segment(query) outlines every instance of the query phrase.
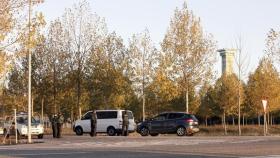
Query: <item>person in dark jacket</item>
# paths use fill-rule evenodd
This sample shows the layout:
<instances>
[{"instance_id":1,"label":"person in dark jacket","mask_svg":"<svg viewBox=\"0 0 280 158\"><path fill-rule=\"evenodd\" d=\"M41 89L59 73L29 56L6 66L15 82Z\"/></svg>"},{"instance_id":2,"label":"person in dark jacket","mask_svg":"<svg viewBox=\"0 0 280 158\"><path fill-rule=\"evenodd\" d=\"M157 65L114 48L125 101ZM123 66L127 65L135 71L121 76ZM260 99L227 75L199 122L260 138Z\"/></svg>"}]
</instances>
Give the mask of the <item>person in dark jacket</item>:
<instances>
[{"instance_id":1,"label":"person in dark jacket","mask_svg":"<svg viewBox=\"0 0 280 158\"><path fill-rule=\"evenodd\" d=\"M57 138L57 132L58 134L57 127L57 123L58 119L57 121L57 116L55 113L52 117L51 124L52 122L52 126L53 138Z\"/></svg>"},{"instance_id":2,"label":"person in dark jacket","mask_svg":"<svg viewBox=\"0 0 280 158\"><path fill-rule=\"evenodd\" d=\"M129 122L128 113L126 109L123 113L122 118L122 136L128 136L129 134L128 130Z\"/></svg>"},{"instance_id":3,"label":"person in dark jacket","mask_svg":"<svg viewBox=\"0 0 280 158\"><path fill-rule=\"evenodd\" d=\"M57 138L61 138L62 127L64 122L64 118L62 114L59 112L57 118Z\"/></svg>"},{"instance_id":4,"label":"person in dark jacket","mask_svg":"<svg viewBox=\"0 0 280 158\"><path fill-rule=\"evenodd\" d=\"M97 122L97 117L96 112L94 109L92 114L91 121L91 130L90 135L91 137L96 136Z\"/></svg>"}]
</instances>

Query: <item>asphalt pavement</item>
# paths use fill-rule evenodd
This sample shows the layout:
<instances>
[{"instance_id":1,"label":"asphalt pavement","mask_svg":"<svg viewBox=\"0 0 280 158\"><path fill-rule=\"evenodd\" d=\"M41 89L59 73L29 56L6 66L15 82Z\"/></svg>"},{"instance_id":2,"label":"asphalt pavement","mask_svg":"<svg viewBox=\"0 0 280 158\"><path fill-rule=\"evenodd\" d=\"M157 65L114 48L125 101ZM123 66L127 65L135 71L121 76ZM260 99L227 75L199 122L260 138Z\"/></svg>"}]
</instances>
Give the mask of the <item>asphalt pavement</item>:
<instances>
[{"instance_id":1,"label":"asphalt pavement","mask_svg":"<svg viewBox=\"0 0 280 158\"><path fill-rule=\"evenodd\" d=\"M162 153L144 152L122 151L109 151L105 150L101 151L94 151L86 150L88 151L72 150L34 150L16 150L18 151L11 150L7 150L5 151L1 151L1 153L2 157L7 156L5 157L10 157L31 158L50 158L48 157L57 158L187 158L185 157L192 158L221 158L223 157L215 156L199 155L183 154L185 155L173 153L173 154Z\"/></svg>"},{"instance_id":2,"label":"asphalt pavement","mask_svg":"<svg viewBox=\"0 0 280 158\"><path fill-rule=\"evenodd\" d=\"M244 136L240 137L236 136L206 137L179 137L172 135L163 135L155 137L140 137L128 136L130 137L116 136L112 137L106 136L91 137L88 135L81 136L69 135L58 139L54 139L50 136L46 136L43 140L33 139L33 144L24 144L27 140L21 140L21 144L15 145L0 145L0 158L5 157L37 157L41 158L50 157L68 157L73 158L80 157L107 158L179 158L183 157L194 158L275 158L280 158L280 136L269 136L265 137L259 136Z\"/></svg>"}]
</instances>

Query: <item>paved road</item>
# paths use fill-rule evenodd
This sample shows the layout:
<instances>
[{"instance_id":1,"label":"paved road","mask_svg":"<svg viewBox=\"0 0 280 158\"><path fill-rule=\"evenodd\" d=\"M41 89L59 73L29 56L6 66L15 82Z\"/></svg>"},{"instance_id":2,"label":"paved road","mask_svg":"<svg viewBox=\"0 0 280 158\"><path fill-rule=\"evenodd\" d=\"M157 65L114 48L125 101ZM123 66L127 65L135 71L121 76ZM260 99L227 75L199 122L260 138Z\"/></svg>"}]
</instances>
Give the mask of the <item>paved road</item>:
<instances>
[{"instance_id":1,"label":"paved road","mask_svg":"<svg viewBox=\"0 0 280 158\"><path fill-rule=\"evenodd\" d=\"M35 150L37 151L31 150L19 150L15 151L11 150L7 150L3 152L1 150L1 155L2 155L6 157L10 157L31 158L50 158L48 157L57 158L78 158L76 157L83 158L187 158L185 157L192 158L221 158L224 156L195 155L187 154L181 155L183 154L177 154L150 152L142 152L124 151L120 151L90 150L83 150L85 151L77 150L62 150L64 151L56 150Z\"/></svg>"},{"instance_id":2,"label":"paved road","mask_svg":"<svg viewBox=\"0 0 280 158\"><path fill-rule=\"evenodd\" d=\"M183 157L196 158L204 158L208 157L213 158L266 158L280 158L280 136L262 137L257 137L253 136L249 137L244 136L242 137L182 137L172 136L146 137L117 137L100 136L93 138L86 135L84 136L65 136L60 139L54 139L48 136L42 140L34 139L34 144L25 144L5 146L0 146L0 158L5 157L38 157L42 158L47 157L73 157L119 158L141 158L139 157L148 158L179 158ZM22 140L23 142L27 140Z\"/></svg>"}]
</instances>

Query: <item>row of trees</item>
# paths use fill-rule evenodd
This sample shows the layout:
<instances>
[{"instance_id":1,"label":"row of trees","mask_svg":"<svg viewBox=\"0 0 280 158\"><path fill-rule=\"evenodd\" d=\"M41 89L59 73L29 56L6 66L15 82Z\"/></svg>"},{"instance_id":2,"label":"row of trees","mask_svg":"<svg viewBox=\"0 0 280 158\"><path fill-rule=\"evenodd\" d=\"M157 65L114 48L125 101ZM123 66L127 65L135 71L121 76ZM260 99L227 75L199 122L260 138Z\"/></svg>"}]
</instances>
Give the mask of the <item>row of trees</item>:
<instances>
[{"instance_id":1,"label":"row of trees","mask_svg":"<svg viewBox=\"0 0 280 158\"><path fill-rule=\"evenodd\" d=\"M209 118L220 117L225 128L229 118L237 118L239 114L238 110L239 104L243 122L248 118L260 117L262 113L261 98L268 98L270 118L276 117L280 107L279 103L279 74L274 66L275 60L279 55L279 34L272 29L268 35L266 56L261 60L257 69L249 75L248 83L240 81L240 75L224 75L215 81L212 69L215 62L216 43L211 35L204 32L199 19L188 9L186 3L180 9L176 9L164 38L160 45L160 49L155 47L147 29L142 32L131 37L127 46L123 43L123 39L114 32L109 32L104 19L91 12L89 5L85 0L66 10L62 17L50 23L47 33L42 32L45 22L42 14L37 14L32 20L32 41L33 45L32 54L32 99L34 111L39 113L42 109L48 115L61 111L68 117L72 119L79 118L83 112L93 109L109 109L116 108L129 109L133 111L137 119L145 119L146 115L151 116L164 111L185 111L193 113L209 122ZM7 73L0 73L6 78L2 88L0 104L3 112L8 113L14 108L25 111L27 107L27 67L26 42L24 38L16 43L17 50L11 57L6 53L8 49L0 49L2 54L6 54L1 59L1 71L5 62L12 66ZM25 31L22 36L28 36ZM5 34L10 31L5 29Z\"/></svg>"}]
</instances>

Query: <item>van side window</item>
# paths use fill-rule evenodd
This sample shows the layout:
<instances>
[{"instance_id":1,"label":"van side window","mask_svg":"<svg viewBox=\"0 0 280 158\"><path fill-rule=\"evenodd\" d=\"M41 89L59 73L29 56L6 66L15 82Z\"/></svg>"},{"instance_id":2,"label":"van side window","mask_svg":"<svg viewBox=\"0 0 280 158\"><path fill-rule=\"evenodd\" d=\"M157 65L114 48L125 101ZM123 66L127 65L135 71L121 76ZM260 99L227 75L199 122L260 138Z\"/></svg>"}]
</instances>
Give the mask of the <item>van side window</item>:
<instances>
[{"instance_id":1,"label":"van side window","mask_svg":"<svg viewBox=\"0 0 280 158\"><path fill-rule=\"evenodd\" d=\"M98 111L100 112L96 112L97 116L97 119L113 119L117 118L117 111Z\"/></svg>"},{"instance_id":2,"label":"van side window","mask_svg":"<svg viewBox=\"0 0 280 158\"><path fill-rule=\"evenodd\" d=\"M85 114L81 119L82 120L86 120L91 119L92 115L92 112L89 112Z\"/></svg>"}]
</instances>

